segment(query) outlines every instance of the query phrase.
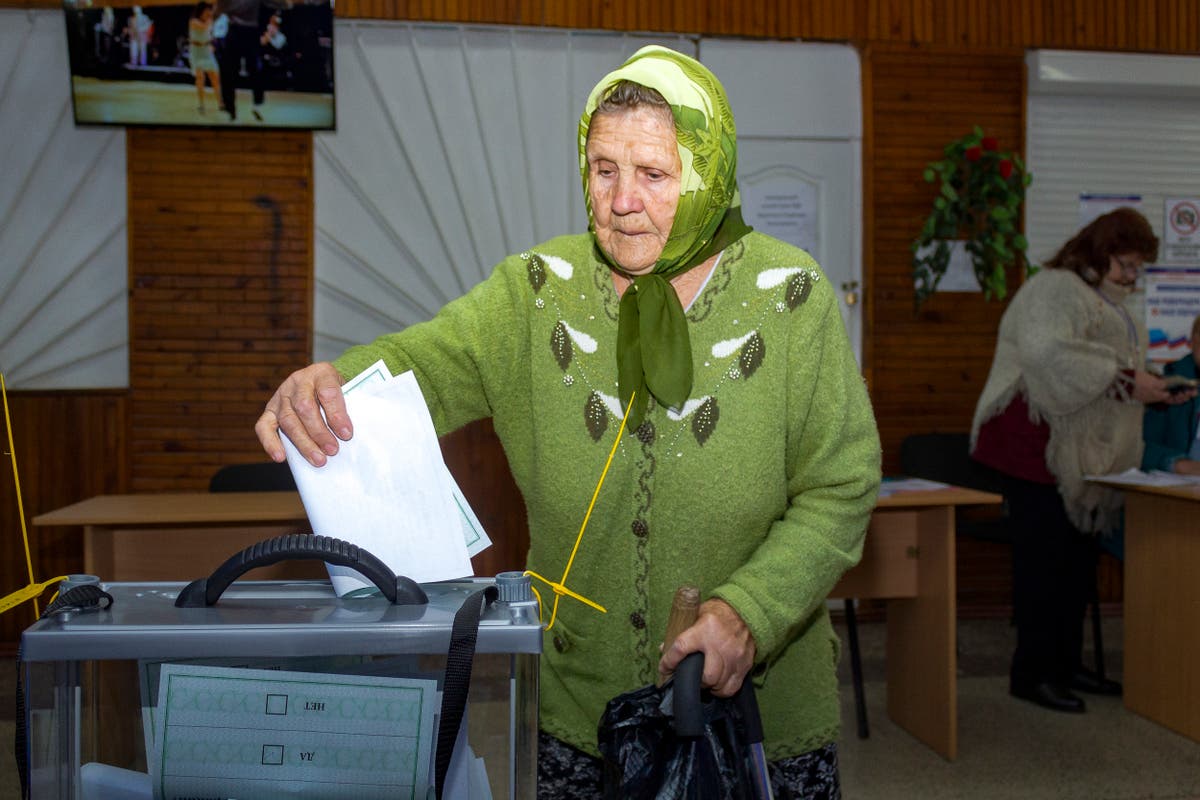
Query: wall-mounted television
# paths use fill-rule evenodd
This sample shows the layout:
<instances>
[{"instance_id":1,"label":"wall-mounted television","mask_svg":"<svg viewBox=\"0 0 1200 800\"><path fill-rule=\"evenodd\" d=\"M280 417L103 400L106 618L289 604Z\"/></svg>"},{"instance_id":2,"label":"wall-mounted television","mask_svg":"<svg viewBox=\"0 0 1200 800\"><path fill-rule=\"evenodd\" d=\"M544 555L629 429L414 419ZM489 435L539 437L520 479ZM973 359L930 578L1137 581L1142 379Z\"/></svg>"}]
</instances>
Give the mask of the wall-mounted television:
<instances>
[{"instance_id":1,"label":"wall-mounted television","mask_svg":"<svg viewBox=\"0 0 1200 800\"><path fill-rule=\"evenodd\" d=\"M328 130L335 128L334 57L333 0L203 0L188 3L145 0L135 4L108 5L96 0L64 0L74 115L77 124L289 128Z\"/></svg>"}]
</instances>

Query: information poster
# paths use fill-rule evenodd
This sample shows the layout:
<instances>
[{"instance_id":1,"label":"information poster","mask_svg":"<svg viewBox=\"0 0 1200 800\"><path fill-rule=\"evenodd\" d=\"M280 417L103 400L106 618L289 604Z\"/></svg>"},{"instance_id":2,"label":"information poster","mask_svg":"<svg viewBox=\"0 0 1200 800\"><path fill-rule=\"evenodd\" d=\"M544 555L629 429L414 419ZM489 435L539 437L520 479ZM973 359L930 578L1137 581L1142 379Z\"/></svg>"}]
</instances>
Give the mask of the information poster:
<instances>
[{"instance_id":1,"label":"information poster","mask_svg":"<svg viewBox=\"0 0 1200 800\"><path fill-rule=\"evenodd\" d=\"M950 256L946 270L938 284L938 291L959 292L982 292L970 255L966 249L966 242L961 240L950 241ZM936 245L932 244L919 249L916 254L923 257L932 252Z\"/></svg>"},{"instance_id":2,"label":"information poster","mask_svg":"<svg viewBox=\"0 0 1200 800\"><path fill-rule=\"evenodd\" d=\"M1128 207L1140 211L1142 206L1142 196L1137 194L1080 194L1079 225L1080 230L1101 215L1122 207Z\"/></svg>"},{"instance_id":3,"label":"information poster","mask_svg":"<svg viewBox=\"0 0 1200 800\"><path fill-rule=\"evenodd\" d=\"M1189 338L1193 321L1200 313L1200 267L1148 267L1145 274L1145 306L1146 322L1149 334L1149 359L1158 362L1171 362L1191 352Z\"/></svg>"},{"instance_id":4,"label":"information poster","mask_svg":"<svg viewBox=\"0 0 1200 800\"><path fill-rule=\"evenodd\" d=\"M1193 265L1200 264L1200 198L1166 198L1164 205L1164 228L1162 261L1169 264Z\"/></svg>"},{"instance_id":5,"label":"information poster","mask_svg":"<svg viewBox=\"0 0 1200 800\"><path fill-rule=\"evenodd\" d=\"M760 232L774 237L799 247L820 261L818 215L819 199L818 186L798 172L785 166L776 166L761 171L743 181L741 189L743 212L746 221Z\"/></svg>"}]
</instances>

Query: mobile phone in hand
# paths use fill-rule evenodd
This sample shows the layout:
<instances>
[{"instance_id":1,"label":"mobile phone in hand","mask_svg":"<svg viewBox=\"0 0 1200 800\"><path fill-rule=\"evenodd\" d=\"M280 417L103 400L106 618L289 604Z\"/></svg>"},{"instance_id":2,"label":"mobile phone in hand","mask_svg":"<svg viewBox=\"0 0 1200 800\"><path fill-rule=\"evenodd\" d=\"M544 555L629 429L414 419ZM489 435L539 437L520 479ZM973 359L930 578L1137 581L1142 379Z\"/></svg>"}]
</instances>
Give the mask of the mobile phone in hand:
<instances>
[{"instance_id":1,"label":"mobile phone in hand","mask_svg":"<svg viewBox=\"0 0 1200 800\"><path fill-rule=\"evenodd\" d=\"M1164 380L1167 384L1167 389L1171 394L1175 394L1188 391L1196 388L1200 381L1179 375L1164 376Z\"/></svg>"}]
</instances>

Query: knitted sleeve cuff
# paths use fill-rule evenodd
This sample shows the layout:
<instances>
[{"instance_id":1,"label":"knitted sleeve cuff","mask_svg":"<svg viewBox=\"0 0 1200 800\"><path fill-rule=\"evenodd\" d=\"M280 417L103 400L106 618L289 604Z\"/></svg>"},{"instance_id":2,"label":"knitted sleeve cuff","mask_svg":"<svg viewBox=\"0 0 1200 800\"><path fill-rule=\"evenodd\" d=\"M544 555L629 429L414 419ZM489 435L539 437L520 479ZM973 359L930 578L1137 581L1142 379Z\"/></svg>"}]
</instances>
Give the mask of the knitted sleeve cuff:
<instances>
[{"instance_id":1,"label":"knitted sleeve cuff","mask_svg":"<svg viewBox=\"0 0 1200 800\"><path fill-rule=\"evenodd\" d=\"M1131 369L1120 369L1106 390L1105 396L1120 402L1134 402L1133 393L1136 382L1135 371Z\"/></svg>"}]
</instances>

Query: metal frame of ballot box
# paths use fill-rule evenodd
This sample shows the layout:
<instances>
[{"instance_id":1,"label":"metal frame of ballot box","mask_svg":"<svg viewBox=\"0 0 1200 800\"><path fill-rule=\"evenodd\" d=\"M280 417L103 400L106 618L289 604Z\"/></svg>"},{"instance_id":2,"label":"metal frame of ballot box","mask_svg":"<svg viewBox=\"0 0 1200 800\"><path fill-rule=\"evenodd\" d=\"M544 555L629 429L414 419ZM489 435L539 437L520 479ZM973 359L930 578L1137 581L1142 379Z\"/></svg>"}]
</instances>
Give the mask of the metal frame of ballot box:
<instances>
[{"instance_id":1,"label":"metal frame of ballot box","mask_svg":"<svg viewBox=\"0 0 1200 800\"><path fill-rule=\"evenodd\" d=\"M428 602L400 605L383 596L338 598L327 581L242 582L220 588L218 602L198 607L177 607L185 583L148 582L98 583L112 601L106 607L70 608L42 618L21 635L21 656L31 795L35 800L164 796L165 777L154 787L155 761L164 776L175 752L169 745L157 753L146 731L155 727L159 743L169 736L170 722L162 692L147 677L176 671L182 664L250 669L257 675L260 668L310 674L316 682L336 683L343 674L386 683L394 674L448 677L447 660L456 613L473 593L494 583L490 578L419 585ZM465 737L467 764L460 775L484 781L484 797L534 798L536 789L538 666L543 636L535 603L503 592L499 601L485 606L479 621L474 657L468 668L467 714L453 756L457 760ZM95 765L118 776L133 776L160 794L100 793L84 783L97 774ZM303 781L303 768L290 763L282 745L270 752L280 757L280 781ZM215 735L226 742L236 739L236 713ZM429 785L433 784L433 743L426 743ZM422 783L410 796L423 800L434 795ZM419 735L437 738L436 725L426 725ZM274 696L278 705L283 691L267 695L267 715ZM284 796L264 787L259 797ZM274 778L259 779L262 786L279 785ZM371 738L345 732L351 742ZM242 799L257 795L240 791L235 796ZM315 789L311 797L332 797Z\"/></svg>"}]
</instances>

